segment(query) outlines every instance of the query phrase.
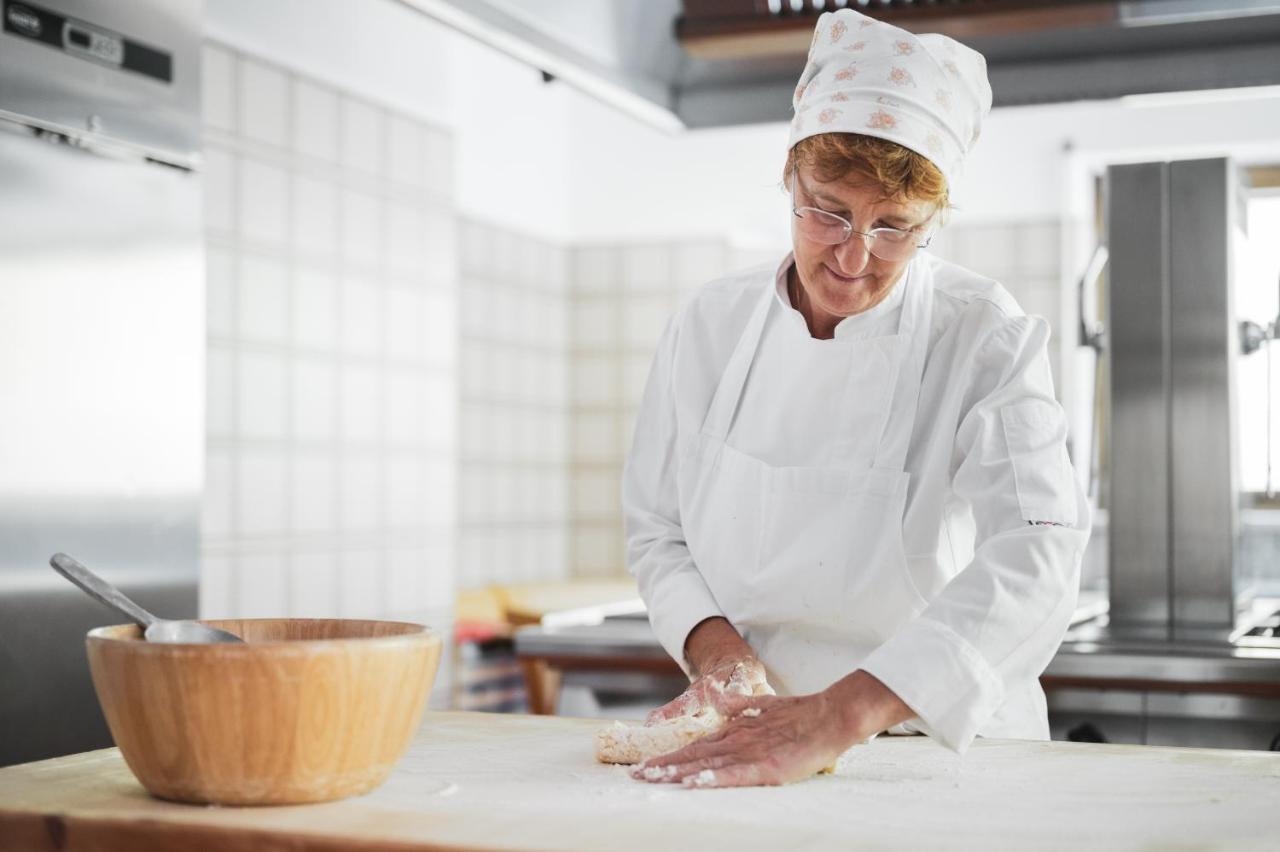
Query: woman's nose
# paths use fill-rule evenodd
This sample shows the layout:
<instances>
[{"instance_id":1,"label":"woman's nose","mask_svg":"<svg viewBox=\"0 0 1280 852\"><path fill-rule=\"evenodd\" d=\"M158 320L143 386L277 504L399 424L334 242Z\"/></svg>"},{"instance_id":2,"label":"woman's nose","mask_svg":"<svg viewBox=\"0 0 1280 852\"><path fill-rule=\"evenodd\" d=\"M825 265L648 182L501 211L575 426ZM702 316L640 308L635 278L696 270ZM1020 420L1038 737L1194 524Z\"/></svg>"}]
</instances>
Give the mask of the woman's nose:
<instances>
[{"instance_id":1,"label":"woman's nose","mask_svg":"<svg viewBox=\"0 0 1280 852\"><path fill-rule=\"evenodd\" d=\"M840 274L851 277L861 274L865 269L871 257L867 244L867 238L855 231L848 239L835 247L835 256L840 268Z\"/></svg>"}]
</instances>

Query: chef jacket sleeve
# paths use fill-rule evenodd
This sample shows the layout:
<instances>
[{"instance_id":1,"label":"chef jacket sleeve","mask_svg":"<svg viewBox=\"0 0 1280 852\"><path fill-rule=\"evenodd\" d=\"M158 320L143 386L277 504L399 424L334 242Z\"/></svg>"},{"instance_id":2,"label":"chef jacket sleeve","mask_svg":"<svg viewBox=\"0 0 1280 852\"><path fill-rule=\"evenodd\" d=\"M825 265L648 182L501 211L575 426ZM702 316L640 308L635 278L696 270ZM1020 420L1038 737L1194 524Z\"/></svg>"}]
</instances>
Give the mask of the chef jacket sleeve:
<instances>
[{"instance_id":1,"label":"chef jacket sleeve","mask_svg":"<svg viewBox=\"0 0 1280 852\"><path fill-rule=\"evenodd\" d=\"M633 442L624 467L622 497L628 570L635 576L655 634L672 658L689 674L690 668L683 651L688 634L700 621L723 614L693 561L681 524L677 488L679 456L673 378L680 317L668 324L654 359L638 413Z\"/></svg>"},{"instance_id":2,"label":"chef jacket sleeve","mask_svg":"<svg viewBox=\"0 0 1280 852\"><path fill-rule=\"evenodd\" d=\"M1036 680L1053 657L1069 625L1077 599L1080 565L1090 526L1088 503L1066 456L1066 417L1054 397L1047 359L1048 325L1041 317L1007 317L979 349L974 361L974 380L960 410L952 462L952 486L955 496L971 505L975 527L974 555L924 610L866 659L862 668L881 680L917 713L921 728L953 749L963 751L1013 690L1039 689Z\"/></svg>"}]
</instances>

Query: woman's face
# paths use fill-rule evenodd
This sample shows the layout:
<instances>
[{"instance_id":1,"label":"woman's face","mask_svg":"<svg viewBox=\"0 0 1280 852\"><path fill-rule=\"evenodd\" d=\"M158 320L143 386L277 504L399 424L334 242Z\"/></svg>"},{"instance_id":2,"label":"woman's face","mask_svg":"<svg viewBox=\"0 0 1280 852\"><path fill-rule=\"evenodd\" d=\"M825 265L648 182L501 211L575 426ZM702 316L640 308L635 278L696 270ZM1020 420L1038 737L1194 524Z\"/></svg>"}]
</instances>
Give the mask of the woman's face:
<instances>
[{"instance_id":1,"label":"woman's face","mask_svg":"<svg viewBox=\"0 0 1280 852\"><path fill-rule=\"evenodd\" d=\"M830 245L806 237L793 216L792 231L796 271L802 291L800 301L807 304L806 316L812 328L833 329L840 319L869 310L887 296L910 262L911 256L895 261L886 261L869 253L867 239L854 232L842 244ZM931 202L884 200L877 185L852 179L820 182L806 169L798 169L794 179L794 207L813 207L835 214L852 223L854 231L869 232L874 228L919 229L919 243L927 236L927 226L935 211Z\"/></svg>"}]
</instances>

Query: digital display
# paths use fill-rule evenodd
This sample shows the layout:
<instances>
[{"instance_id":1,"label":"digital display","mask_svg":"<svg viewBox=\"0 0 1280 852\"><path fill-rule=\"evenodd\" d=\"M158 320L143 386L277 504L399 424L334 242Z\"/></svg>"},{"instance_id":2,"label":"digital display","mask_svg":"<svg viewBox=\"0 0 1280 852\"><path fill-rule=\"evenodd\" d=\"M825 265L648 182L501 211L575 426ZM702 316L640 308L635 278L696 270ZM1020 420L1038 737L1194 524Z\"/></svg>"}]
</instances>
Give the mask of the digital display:
<instances>
[{"instance_id":1,"label":"digital display","mask_svg":"<svg viewBox=\"0 0 1280 852\"><path fill-rule=\"evenodd\" d=\"M31 3L2 0L4 5L3 18L4 31L60 50L69 55L137 73L167 83L172 82L173 65L172 54L135 41L102 27L81 20L68 17Z\"/></svg>"}]
</instances>

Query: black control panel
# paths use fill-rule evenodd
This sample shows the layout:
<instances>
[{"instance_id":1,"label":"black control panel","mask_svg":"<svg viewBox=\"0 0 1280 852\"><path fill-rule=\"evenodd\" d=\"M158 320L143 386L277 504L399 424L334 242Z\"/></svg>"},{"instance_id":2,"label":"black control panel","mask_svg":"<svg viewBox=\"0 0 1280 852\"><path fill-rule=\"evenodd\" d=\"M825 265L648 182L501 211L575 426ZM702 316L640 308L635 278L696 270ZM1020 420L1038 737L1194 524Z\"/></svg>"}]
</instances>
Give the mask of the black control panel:
<instances>
[{"instance_id":1,"label":"black control panel","mask_svg":"<svg viewBox=\"0 0 1280 852\"><path fill-rule=\"evenodd\" d=\"M3 28L5 32L35 41L73 56L146 76L165 83L172 83L173 65L172 54L141 43L107 29L85 21L60 14L31 3L3 0Z\"/></svg>"}]
</instances>

